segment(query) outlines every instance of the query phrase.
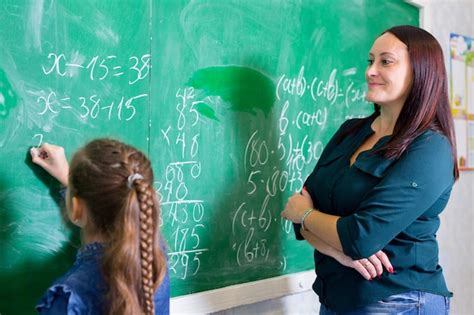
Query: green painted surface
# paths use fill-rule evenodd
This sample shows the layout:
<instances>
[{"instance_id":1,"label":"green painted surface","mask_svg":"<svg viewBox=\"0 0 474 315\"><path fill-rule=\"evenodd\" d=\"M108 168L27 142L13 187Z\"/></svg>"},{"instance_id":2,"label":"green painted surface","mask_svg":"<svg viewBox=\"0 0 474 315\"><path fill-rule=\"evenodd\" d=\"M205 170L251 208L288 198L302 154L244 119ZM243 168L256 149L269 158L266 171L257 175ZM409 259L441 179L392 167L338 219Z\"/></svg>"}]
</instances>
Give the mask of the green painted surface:
<instances>
[{"instance_id":1,"label":"green painted surface","mask_svg":"<svg viewBox=\"0 0 474 315\"><path fill-rule=\"evenodd\" d=\"M116 1L39 1L5 0L0 2L0 96L0 131L0 311L1 315L34 314L34 306L50 285L72 265L79 245L79 233L64 223L58 197L58 184L29 160L29 148L43 142L55 143L64 145L69 156L81 145L90 139L101 136L120 138L147 151L148 127L150 98L139 95L150 94L150 75L145 76L146 66L139 75L145 77L136 81L138 74L144 63L141 58L150 52L150 24L144 16L149 16L151 3L146 1L121 1L119 7Z\"/></svg>"},{"instance_id":2,"label":"green painted surface","mask_svg":"<svg viewBox=\"0 0 474 315\"><path fill-rule=\"evenodd\" d=\"M396 24L418 24L418 10L402 1L322 1L250 1L176 1L166 0L155 6L152 18L152 55L157 56L152 70L152 127L150 131L150 152L156 173L162 201L163 230L168 242L173 297L296 272L313 268L312 250L303 243L295 241L291 228L279 215L290 193L301 189L302 182L315 166L324 145L346 118L367 115L372 107L364 101L366 60L373 39L385 29Z\"/></svg>"},{"instance_id":3,"label":"green painted surface","mask_svg":"<svg viewBox=\"0 0 474 315\"><path fill-rule=\"evenodd\" d=\"M274 104L275 98L275 84L272 79L258 71L247 67L231 66L223 66L219 67L213 67L201 69L195 72L186 85L202 90L208 95L213 96L219 96L226 102L230 104L232 110L236 111L254 113L259 109L268 114L271 110Z\"/></svg>"},{"instance_id":4,"label":"green painted surface","mask_svg":"<svg viewBox=\"0 0 474 315\"><path fill-rule=\"evenodd\" d=\"M16 94L12 88L10 83L4 71L0 68L0 119L6 118L11 110L17 105L18 101Z\"/></svg>"},{"instance_id":5,"label":"green painted surface","mask_svg":"<svg viewBox=\"0 0 474 315\"><path fill-rule=\"evenodd\" d=\"M371 108L363 99L365 89L364 76L368 49L378 33L395 24L418 24L418 10L402 1L342 1L190 1L186 0L136 1L61 0L52 2L5 0L0 3L0 165L0 314L31 314L35 303L51 282L71 266L79 242L78 233L63 221L57 195L58 184L29 162L28 148L45 141L64 145L69 155L86 141L99 136L111 136L128 142L148 152L152 160L162 204L163 232L169 247L169 261L173 296L182 295L312 269L311 249L294 240L290 225L278 216L291 191L297 191L317 161L324 145L346 117L367 115Z\"/></svg>"},{"instance_id":6,"label":"green painted surface","mask_svg":"<svg viewBox=\"0 0 474 315\"><path fill-rule=\"evenodd\" d=\"M203 102L201 103L199 103L195 106L197 111L202 115L210 119L217 120L218 122L218 119L214 110L211 106Z\"/></svg>"}]
</instances>

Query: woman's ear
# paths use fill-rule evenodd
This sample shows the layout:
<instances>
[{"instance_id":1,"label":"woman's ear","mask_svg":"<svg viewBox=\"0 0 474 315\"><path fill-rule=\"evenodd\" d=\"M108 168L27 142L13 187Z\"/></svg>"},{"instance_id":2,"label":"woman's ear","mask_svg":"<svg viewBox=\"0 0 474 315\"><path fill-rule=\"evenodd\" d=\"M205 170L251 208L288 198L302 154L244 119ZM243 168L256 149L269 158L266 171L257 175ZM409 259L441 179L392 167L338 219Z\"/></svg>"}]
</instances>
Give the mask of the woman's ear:
<instances>
[{"instance_id":1,"label":"woman's ear","mask_svg":"<svg viewBox=\"0 0 474 315\"><path fill-rule=\"evenodd\" d=\"M70 218L73 224L83 229L86 224L87 220L87 208L85 202L80 198L76 197L72 197L72 202L71 207Z\"/></svg>"}]
</instances>

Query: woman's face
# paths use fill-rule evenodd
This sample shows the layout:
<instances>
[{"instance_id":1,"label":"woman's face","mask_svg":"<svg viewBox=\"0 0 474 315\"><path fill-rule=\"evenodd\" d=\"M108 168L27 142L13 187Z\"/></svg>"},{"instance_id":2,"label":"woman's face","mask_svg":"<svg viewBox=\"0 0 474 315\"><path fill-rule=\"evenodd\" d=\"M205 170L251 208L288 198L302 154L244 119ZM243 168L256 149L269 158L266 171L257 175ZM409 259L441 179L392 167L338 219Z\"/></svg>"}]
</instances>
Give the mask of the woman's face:
<instances>
[{"instance_id":1,"label":"woman's face","mask_svg":"<svg viewBox=\"0 0 474 315\"><path fill-rule=\"evenodd\" d=\"M408 95L412 85L413 73L409 57L407 46L391 33L385 33L376 39L369 53L369 63L366 72L366 78L368 85L368 90L366 98L368 101L376 103L382 106L398 106L402 107Z\"/></svg>"}]
</instances>

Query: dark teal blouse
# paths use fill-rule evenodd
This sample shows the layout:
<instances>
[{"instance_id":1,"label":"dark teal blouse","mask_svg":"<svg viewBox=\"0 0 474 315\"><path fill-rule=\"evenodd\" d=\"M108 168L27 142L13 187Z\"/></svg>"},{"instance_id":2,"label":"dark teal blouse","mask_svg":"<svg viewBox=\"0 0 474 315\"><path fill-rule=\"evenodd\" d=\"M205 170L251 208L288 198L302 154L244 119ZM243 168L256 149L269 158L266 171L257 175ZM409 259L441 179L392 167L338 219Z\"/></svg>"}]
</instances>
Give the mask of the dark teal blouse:
<instances>
[{"instance_id":1,"label":"dark teal blouse","mask_svg":"<svg viewBox=\"0 0 474 315\"><path fill-rule=\"evenodd\" d=\"M313 172L308 178L305 185L313 200L314 207L325 213L341 216L337 223L337 229L342 245L344 253L354 259L367 258L381 249L387 254L394 268L393 275L385 271L381 277L370 281L366 280L355 270L341 265L332 258L315 250L314 257L317 278L312 287L319 296L320 302L335 311L346 311L378 301L391 295L414 290L418 290L446 296L453 296L446 286L441 267L438 263L438 247L436 235L440 223L439 216L447 204L454 181L452 152L448 139L439 133L429 130L417 137L399 160L389 160L374 152L389 140L389 136L381 138L371 150L360 153L354 164L350 166L350 158L355 151L373 131L370 126L374 118L367 118L362 127L348 135L338 144L335 140L340 133L352 127L357 120L346 121L327 145Z\"/></svg>"}]
</instances>

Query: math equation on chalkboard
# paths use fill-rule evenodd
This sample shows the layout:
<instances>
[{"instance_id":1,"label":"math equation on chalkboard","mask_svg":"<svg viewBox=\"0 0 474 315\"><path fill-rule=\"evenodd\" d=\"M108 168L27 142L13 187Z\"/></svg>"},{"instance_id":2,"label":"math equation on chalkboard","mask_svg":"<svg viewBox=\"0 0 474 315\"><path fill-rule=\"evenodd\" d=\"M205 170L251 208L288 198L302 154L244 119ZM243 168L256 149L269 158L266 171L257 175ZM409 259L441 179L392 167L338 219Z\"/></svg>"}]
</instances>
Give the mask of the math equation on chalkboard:
<instances>
[{"instance_id":1,"label":"math equation on chalkboard","mask_svg":"<svg viewBox=\"0 0 474 315\"><path fill-rule=\"evenodd\" d=\"M40 89L29 88L26 92L35 99L34 111L38 116L56 116L69 112L82 121L86 121L99 119L107 121L131 121L137 113L137 107L146 105L149 100L149 94L146 89L135 88L131 94L124 95L117 91L111 94L112 86L116 80L125 80L124 85L134 86L149 77L151 66L151 54L145 54L138 56L130 56L123 58L113 55L101 56L97 55L89 57L83 56L77 51L68 59L64 53L49 53L41 65L41 75L54 78L54 86L49 87L44 86ZM89 88L79 91L70 86L78 82ZM85 94L84 90L92 92Z\"/></svg>"},{"instance_id":2,"label":"math equation on chalkboard","mask_svg":"<svg viewBox=\"0 0 474 315\"><path fill-rule=\"evenodd\" d=\"M281 74L274 81L270 112L248 111L236 110L219 95L210 95L202 88L186 86L177 89L174 96L174 104L165 115L159 127L159 149L150 153L164 156L160 161L162 172L155 185L161 199L162 226L168 238L170 271L173 277L181 280L196 279L212 272L212 266L230 266L255 271L257 266L264 266L276 274L286 272L288 267L288 255L281 240L292 239L292 223L279 217L289 195L302 189L305 180L323 152L326 139L320 136L334 130L338 124L353 116L350 111L339 110L364 102L365 92L349 78L356 71L352 68L342 70L332 69L327 76L305 73L305 67L301 66L296 76ZM233 71L241 75L235 85L252 85L242 80L243 74L253 73L237 67L215 68L219 71ZM210 77L211 82L216 82L215 77ZM203 107L208 111L203 114Z\"/></svg>"}]
</instances>

